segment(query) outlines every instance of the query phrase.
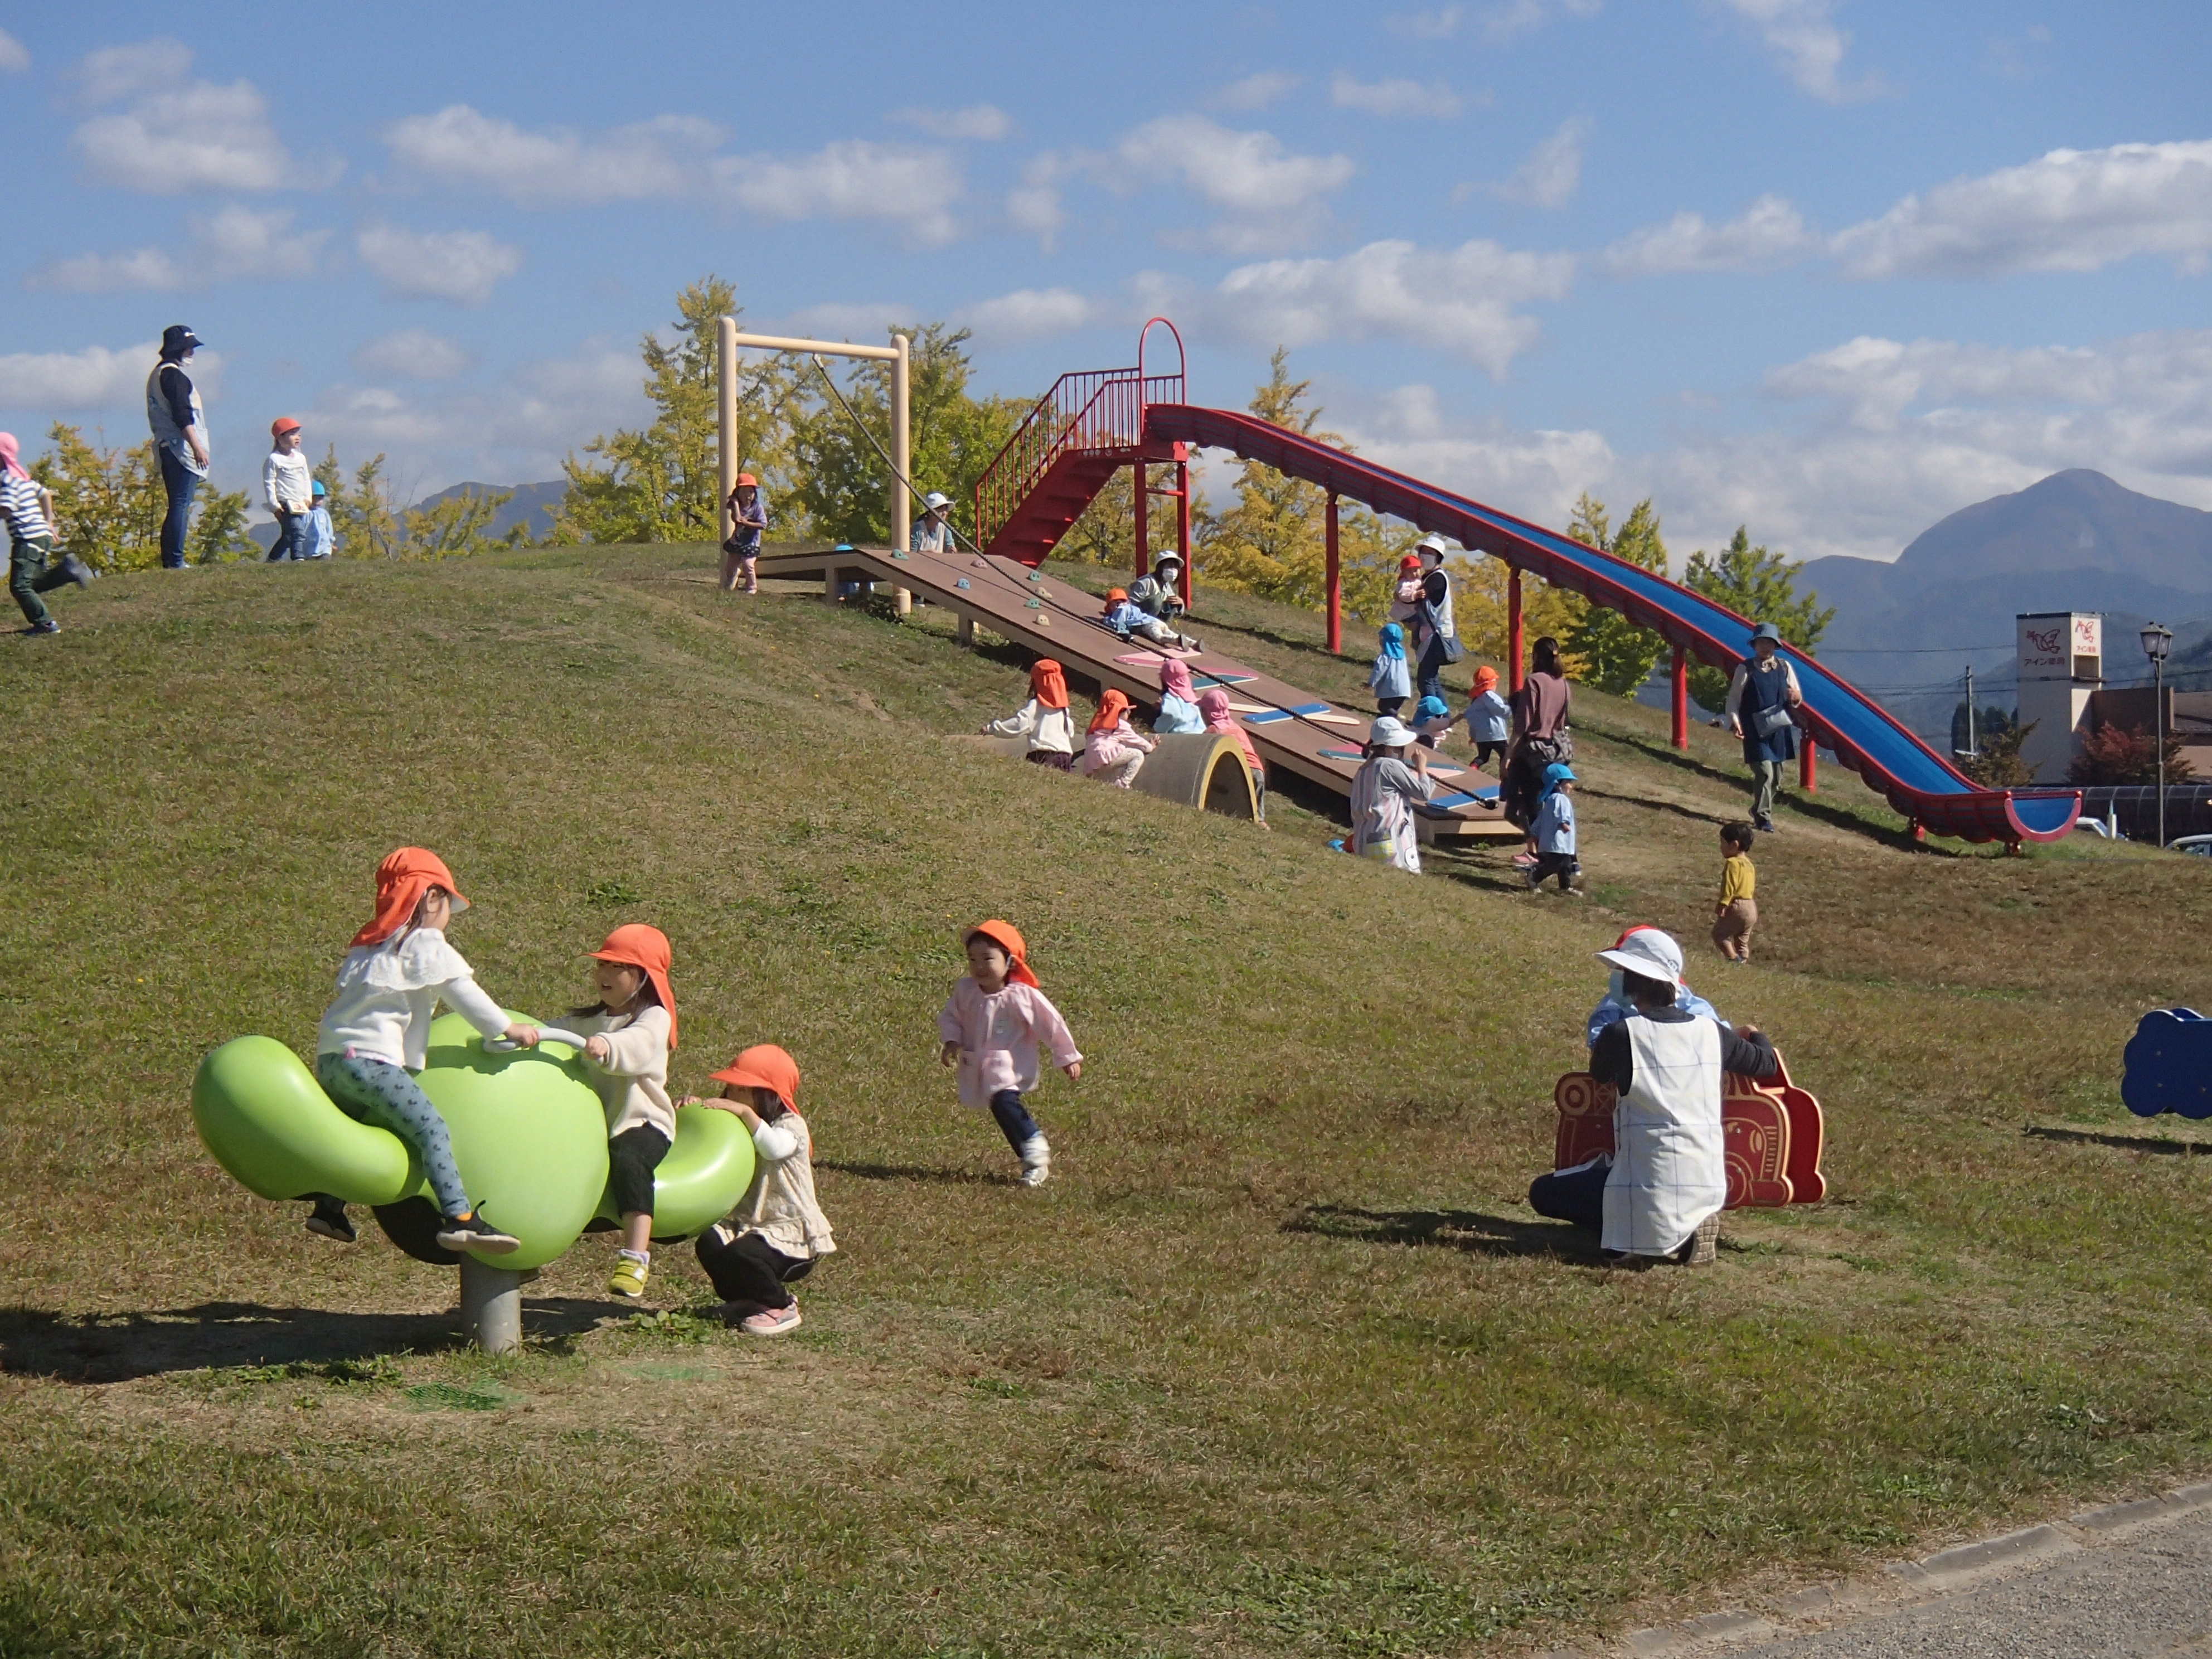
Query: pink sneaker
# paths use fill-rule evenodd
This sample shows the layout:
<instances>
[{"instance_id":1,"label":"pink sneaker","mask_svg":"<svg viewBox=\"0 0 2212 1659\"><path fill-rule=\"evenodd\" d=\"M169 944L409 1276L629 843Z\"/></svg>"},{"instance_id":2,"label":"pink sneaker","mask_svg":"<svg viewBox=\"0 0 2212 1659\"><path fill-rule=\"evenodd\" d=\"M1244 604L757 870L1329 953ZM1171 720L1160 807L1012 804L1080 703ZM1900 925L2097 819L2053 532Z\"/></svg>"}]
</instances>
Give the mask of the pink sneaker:
<instances>
[{"instance_id":1,"label":"pink sneaker","mask_svg":"<svg viewBox=\"0 0 2212 1659\"><path fill-rule=\"evenodd\" d=\"M802 1322L796 1301L783 1309L766 1310L749 1316L741 1322L740 1328L746 1334L757 1336L778 1335L797 1329Z\"/></svg>"}]
</instances>

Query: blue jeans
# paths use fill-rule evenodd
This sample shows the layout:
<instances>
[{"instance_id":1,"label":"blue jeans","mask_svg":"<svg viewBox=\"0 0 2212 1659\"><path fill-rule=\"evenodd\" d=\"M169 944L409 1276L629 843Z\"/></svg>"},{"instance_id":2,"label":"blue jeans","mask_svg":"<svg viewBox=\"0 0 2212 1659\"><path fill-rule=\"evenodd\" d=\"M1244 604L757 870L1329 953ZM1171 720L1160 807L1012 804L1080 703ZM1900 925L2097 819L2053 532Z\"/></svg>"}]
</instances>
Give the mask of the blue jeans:
<instances>
[{"instance_id":1,"label":"blue jeans","mask_svg":"<svg viewBox=\"0 0 2212 1659\"><path fill-rule=\"evenodd\" d=\"M167 447L157 444L156 447L167 504L160 534L160 562L164 568L185 568L185 545L193 501L200 478Z\"/></svg>"},{"instance_id":2,"label":"blue jeans","mask_svg":"<svg viewBox=\"0 0 2212 1659\"><path fill-rule=\"evenodd\" d=\"M1012 1147L1018 1154L1027 1141L1041 1134L1041 1129L1024 1105L1020 1091L1009 1089L994 1092L989 1102L989 1109Z\"/></svg>"},{"instance_id":3,"label":"blue jeans","mask_svg":"<svg viewBox=\"0 0 2212 1659\"><path fill-rule=\"evenodd\" d=\"M441 1114L406 1070L383 1061L325 1052L317 1057L316 1075L328 1096L348 1117L391 1133L414 1154L433 1188L441 1214L449 1219L467 1214L471 1209L451 1149L448 1129Z\"/></svg>"},{"instance_id":4,"label":"blue jeans","mask_svg":"<svg viewBox=\"0 0 2212 1659\"><path fill-rule=\"evenodd\" d=\"M276 516L279 532L265 559L270 562L297 560L305 556L301 550L306 514L278 513Z\"/></svg>"}]
</instances>

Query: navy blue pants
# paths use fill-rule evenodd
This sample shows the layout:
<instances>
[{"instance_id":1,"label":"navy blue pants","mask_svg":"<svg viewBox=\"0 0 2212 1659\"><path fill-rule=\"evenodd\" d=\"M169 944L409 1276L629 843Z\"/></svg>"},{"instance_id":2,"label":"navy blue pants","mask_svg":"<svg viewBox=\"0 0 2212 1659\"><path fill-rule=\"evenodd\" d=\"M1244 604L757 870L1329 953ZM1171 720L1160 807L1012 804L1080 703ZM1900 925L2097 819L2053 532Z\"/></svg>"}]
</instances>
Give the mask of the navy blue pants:
<instances>
[{"instance_id":1,"label":"navy blue pants","mask_svg":"<svg viewBox=\"0 0 2212 1659\"><path fill-rule=\"evenodd\" d=\"M1601 1231L1603 1194L1612 1170L1609 1159L1599 1158L1581 1167L1540 1176L1532 1182L1528 1197L1531 1207L1536 1213L1594 1231Z\"/></svg>"},{"instance_id":2,"label":"navy blue pants","mask_svg":"<svg viewBox=\"0 0 2212 1659\"><path fill-rule=\"evenodd\" d=\"M1018 1155L1026 1141L1042 1133L1038 1125L1025 1107L1020 1091L1009 1089L994 1093L989 1103L989 1109L1012 1147Z\"/></svg>"},{"instance_id":3,"label":"navy blue pants","mask_svg":"<svg viewBox=\"0 0 2212 1659\"><path fill-rule=\"evenodd\" d=\"M164 568L179 568L185 567L185 546L193 501L200 478L164 446L156 446L167 503L160 533L160 562Z\"/></svg>"}]
</instances>

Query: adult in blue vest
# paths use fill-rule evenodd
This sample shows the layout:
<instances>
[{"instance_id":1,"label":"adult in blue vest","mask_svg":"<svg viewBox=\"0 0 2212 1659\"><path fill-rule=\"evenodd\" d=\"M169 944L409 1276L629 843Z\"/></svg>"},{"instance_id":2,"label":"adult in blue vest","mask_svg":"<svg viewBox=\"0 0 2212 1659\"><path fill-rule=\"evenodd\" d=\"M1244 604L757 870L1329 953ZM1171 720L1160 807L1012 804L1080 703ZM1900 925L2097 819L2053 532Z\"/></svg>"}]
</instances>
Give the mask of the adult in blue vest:
<instances>
[{"instance_id":1,"label":"adult in blue vest","mask_svg":"<svg viewBox=\"0 0 2212 1659\"><path fill-rule=\"evenodd\" d=\"M163 568L184 568L185 537L197 488L210 471L210 449L201 398L185 367L201 342L188 326L175 324L164 330L159 361L149 378L146 388L146 410L168 502L160 535L160 559Z\"/></svg>"},{"instance_id":2,"label":"adult in blue vest","mask_svg":"<svg viewBox=\"0 0 2212 1659\"><path fill-rule=\"evenodd\" d=\"M1755 781L1752 819L1754 828L1771 834L1778 830L1772 817L1775 798L1786 763L1796 757L1797 735L1793 714L1804 700L1793 666L1779 654L1781 635L1771 623L1760 623L1752 635L1753 656L1739 664L1734 673L1726 700L1725 714L1733 732L1742 741L1745 761L1752 769Z\"/></svg>"}]
</instances>

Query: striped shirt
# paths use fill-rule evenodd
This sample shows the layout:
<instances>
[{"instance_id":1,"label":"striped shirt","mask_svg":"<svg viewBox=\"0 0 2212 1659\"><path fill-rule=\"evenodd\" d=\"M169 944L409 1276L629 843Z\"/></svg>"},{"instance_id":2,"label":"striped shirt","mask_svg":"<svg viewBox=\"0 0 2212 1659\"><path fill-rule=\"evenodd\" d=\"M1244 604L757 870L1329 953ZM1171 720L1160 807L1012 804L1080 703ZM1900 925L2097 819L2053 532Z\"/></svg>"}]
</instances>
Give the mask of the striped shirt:
<instances>
[{"instance_id":1,"label":"striped shirt","mask_svg":"<svg viewBox=\"0 0 2212 1659\"><path fill-rule=\"evenodd\" d=\"M0 483L0 510L9 520L14 538L18 540L52 534L52 527L45 516L41 487L32 478L9 472Z\"/></svg>"}]
</instances>

